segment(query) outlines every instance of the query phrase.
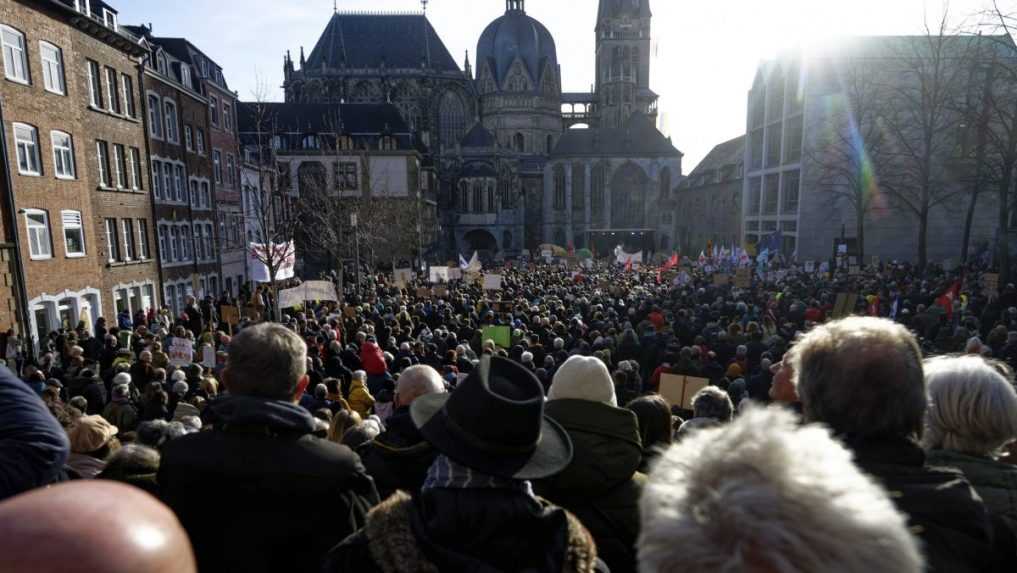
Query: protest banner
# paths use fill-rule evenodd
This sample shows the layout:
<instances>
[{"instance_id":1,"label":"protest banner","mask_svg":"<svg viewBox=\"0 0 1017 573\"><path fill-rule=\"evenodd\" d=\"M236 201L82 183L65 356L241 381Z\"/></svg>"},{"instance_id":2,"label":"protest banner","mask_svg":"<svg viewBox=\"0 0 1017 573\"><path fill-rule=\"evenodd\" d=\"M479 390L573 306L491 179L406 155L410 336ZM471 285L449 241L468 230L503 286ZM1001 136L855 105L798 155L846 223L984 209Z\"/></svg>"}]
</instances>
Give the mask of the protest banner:
<instances>
[{"instance_id":1,"label":"protest banner","mask_svg":"<svg viewBox=\"0 0 1017 573\"><path fill-rule=\"evenodd\" d=\"M751 287L751 269L747 268L740 268L736 270L734 286L741 289L747 289Z\"/></svg>"},{"instance_id":2,"label":"protest banner","mask_svg":"<svg viewBox=\"0 0 1017 573\"><path fill-rule=\"evenodd\" d=\"M462 280L463 276L463 270L457 267L449 266L448 269L448 280L451 281L458 280Z\"/></svg>"},{"instance_id":3,"label":"protest banner","mask_svg":"<svg viewBox=\"0 0 1017 573\"><path fill-rule=\"evenodd\" d=\"M483 277L483 290L488 291L499 291L502 287L502 275L494 274L485 274Z\"/></svg>"},{"instance_id":4,"label":"protest banner","mask_svg":"<svg viewBox=\"0 0 1017 573\"><path fill-rule=\"evenodd\" d=\"M424 287L418 287L416 290L416 298L430 298L431 294L431 289Z\"/></svg>"},{"instance_id":5,"label":"protest banner","mask_svg":"<svg viewBox=\"0 0 1017 573\"><path fill-rule=\"evenodd\" d=\"M983 292L985 296L990 297L998 295L999 289L999 274L993 273L987 273L982 275L983 285Z\"/></svg>"},{"instance_id":6,"label":"protest banner","mask_svg":"<svg viewBox=\"0 0 1017 573\"><path fill-rule=\"evenodd\" d=\"M208 368L214 368L216 365L216 353L214 348L210 345L203 345L202 349L202 365Z\"/></svg>"},{"instance_id":7,"label":"protest banner","mask_svg":"<svg viewBox=\"0 0 1017 573\"><path fill-rule=\"evenodd\" d=\"M511 347L511 329L507 326L489 326L482 329L482 340L493 340L496 345L501 348L508 349Z\"/></svg>"},{"instance_id":8,"label":"protest banner","mask_svg":"<svg viewBox=\"0 0 1017 573\"><path fill-rule=\"evenodd\" d=\"M688 410L692 410L692 399L695 394L710 384L709 379L670 374L662 374L660 378L659 393L671 406L679 406L683 409Z\"/></svg>"},{"instance_id":9,"label":"protest banner","mask_svg":"<svg viewBox=\"0 0 1017 573\"><path fill-rule=\"evenodd\" d=\"M806 261L804 265L804 272L809 273L811 273L810 274L814 272L816 268L815 262L813 261Z\"/></svg>"},{"instance_id":10,"label":"protest banner","mask_svg":"<svg viewBox=\"0 0 1017 573\"><path fill-rule=\"evenodd\" d=\"M234 306L222 306L220 309L220 314L222 322L235 326L239 324L240 320L240 311L238 307Z\"/></svg>"},{"instance_id":11,"label":"protest banner","mask_svg":"<svg viewBox=\"0 0 1017 573\"><path fill-rule=\"evenodd\" d=\"M287 243L256 244L250 243L247 252L247 264L250 280L257 282L270 282L269 268L264 261L270 261L276 264L275 280L283 280L293 278L295 274L296 254L295 243L291 241Z\"/></svg>"},{"instance_id":12,"label":"protest banner","mask_svg":"<svg viewBox=\"0 0 1017 573\"><path fill-rule=\"evenodd\" d=\"M435 284L449 281L449 267L431 267L430 270L429 279L432 284Z\"/></svg>"},{"instance_id":13,"label":"protest banner","mask_svg":"<svg viewBox=\"0 0 1017 573\"><path fill-rule=\"evenodd\" d=\"M166 349L166 353L170 364L177 367L181 367L193 362L194 349L191 341L185 338L173 337L170 343Z\"/></svg>"},{"instance_id":14,"label":"protest banner","mask_svg":"<svg viewBox=\"0 0 1017 573\"><path fill-rule=\"evenodd\" d=\"M280 306L283 308L290 308L302 305L307 301L327 301L338 302L338 296L336 292L334 284L329 281L308 281L294 288L279 291Z\"/></svg>"},{"instance_id":15,"label":"protest banner","mask_svg":"<svg viewBox=\"0 0 1017 573\"><path fill-rule=\"evenodd\" d=\"M730 275L723 273L718 273L713 276L715 286L727 286L731 281Z\"/></svg>"},{"instance_id":16,"label":"protest banner","mask_svg":"<svg viewBox=\"0 0 1017 573\"><path fill-rule=\"evenodd\" d=\"M448 288L443 286L438 286L433 289L434 296L438 298L447 298L449 293Z\"/></svg>"}]
</instances>

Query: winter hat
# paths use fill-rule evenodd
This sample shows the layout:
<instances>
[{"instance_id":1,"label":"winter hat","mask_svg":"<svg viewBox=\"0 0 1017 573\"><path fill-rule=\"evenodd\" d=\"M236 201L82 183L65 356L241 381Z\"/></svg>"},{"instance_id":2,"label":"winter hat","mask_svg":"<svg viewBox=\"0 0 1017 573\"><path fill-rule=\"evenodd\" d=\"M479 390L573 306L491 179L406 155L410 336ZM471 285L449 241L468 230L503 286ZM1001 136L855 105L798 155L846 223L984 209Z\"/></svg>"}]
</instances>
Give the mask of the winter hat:
<instances>
[{"instance_id":1,"label":"winter hat","mask_svg":"<svg viewBox=\"0 0 1017 573\"><path fill-rule=\"evenodd\" d=\"M105 446L118 432L118 428L107 421L100 415L90 415L79 418L76 424L69 430L68 435L72 453L91 453Z\"/></svg>"},{"instance_id":2,"label":"winter hat","mask_svg":"<svg viewBox=\"0 0 1017 573\"><path fill-rule=\"evenodd\" d=\"M548 395L548 400L567 399L578 399L602 403L617 407L617 402L613 381L607 368L603 362L596 358L577 356L572 356L558 370L553 379Z\"/></svg>"},{"instance_id":3,"label":"winter hat","mask_svg":"<svg viewBox=\"0 0 1017 573\"><path fill-rule=\"evenodd\" d=\"M727 369L726 373L726 377L733 379L740 378L743 373L741 367L737 363L732 363Z\"/></svg>"},{"instance_id":4,"label":"winter hat","mask_svg":"<svg viewBox=\"0 0 1017 573\"><path fill-rule=\"evenodd\" d=\"M181 382L186 381L186 373L182 370L177 369L173 372L171 376L171 382Z\"/></svg>"},{"instance_id":5,"label":"winter hat","mask_svg":"<svg viewBox=\"0 0 1017 573\"><path fill-rule=\"evenodd\" d=\"M131 374L124 372L120 372L114 376L112 381L113 385L127 385L131 383L132 379Z\"/></svg>"},{"instance_id":6,"label":"winter hat","mask_svg":"<svg viewBox=\"0 0 1017 573\"><path fill-rule=\"evenodd\" d=\"M130 392L128 384L118 384L113 387L112 396L112 400L115 402L126 402L129 400Z\"/></svg>"}]
</instances>

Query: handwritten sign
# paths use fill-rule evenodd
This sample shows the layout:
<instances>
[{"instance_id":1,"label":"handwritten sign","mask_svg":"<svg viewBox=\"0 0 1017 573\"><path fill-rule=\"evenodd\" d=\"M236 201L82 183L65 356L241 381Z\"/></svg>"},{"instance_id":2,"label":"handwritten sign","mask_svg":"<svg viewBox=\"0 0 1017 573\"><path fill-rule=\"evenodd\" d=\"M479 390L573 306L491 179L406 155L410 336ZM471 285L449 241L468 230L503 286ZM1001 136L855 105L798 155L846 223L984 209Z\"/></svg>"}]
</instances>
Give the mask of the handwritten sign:
<instances>
[{"instance_id":1,"label":"handwritten sign","mask_svg":"<svg viewBox=\"0 0 1017 573\"><path fill-rule=\"evenodd\" d=\"M222 321L231 325L238 325L240 321L240 311L238 307L234 306L223 306L219 308Z\"/></svg>"},{"instance_id":2,"label":"handwritten sign","mask_svg":"<svg viewBox=\"0 0 1017 573\"><path fill-rule=\"evenodd\" d=\"M483 289L486 291L499 291L502 287L502 276L497 274L485 274L483 278Z\"/></svg>"},{"instance_id":3,"label":"handwritten sign","mask_svg":"<svg viewBox=\"0 0 1017 573\"><path fill-rule=\"evenodd\" d=\"M279 292L280 307L285 308L291 308L302 304L306 301L331 301L336 302L339 300L333 283L326 281L307 281L299 286Z\"/></svg>"},{"instance_id":4,"label":"handwritten sign","mask_svg":"<svg viewBox=\"0 0 1017 573\"><path fill-rule=\"evenodd\" d=\"M173 337L166 351L170 364L177 367L181 367L193 363L194 350L191 341L185 338Z\"/></svg>"},{"instance_id":5,"label":"handwritten sign","mask_svg":"<svg viewBox=\"0 0 1017 573\"><path fill-rule=\"evenodd\" d=\"M747 289L751 287L751 269L747 268L740 268L736 270L734 286L741 289Z\"/></svg>"},{"instance_id":6,"label":"handwritten sign","mask_svg":"<svg viewBox=\"0 0 1017 573\"><path fill-rule=\"evenodd\" d=\"M683 409L688 410L692 410L692 399L696 393L709 385L709 380L704 378L699 378L680 375L666 374L662 374L660 378L659 394L672 406L679 406Z\"/></svg>"},{"instance_id":7,"label":"handwritten sign","mask_svg":"<svg viewBox=\"0 0 1017 573\"><path fill-rule=\"evenodd\" d=\"M727 286L731 281L730 275L722 273L714 274L714 286Z\"/></svg>"},{"instance_id":8,"label":"handwritten sign","mask_svg":"<svg viewBox=\"0 0 1017 573\"><path fill-rule=\"evenodd\" d=\"M431 267L430 270L429 279L432 284L435 284L449 281L449 267Z\"/></svg>"}]
</instances>

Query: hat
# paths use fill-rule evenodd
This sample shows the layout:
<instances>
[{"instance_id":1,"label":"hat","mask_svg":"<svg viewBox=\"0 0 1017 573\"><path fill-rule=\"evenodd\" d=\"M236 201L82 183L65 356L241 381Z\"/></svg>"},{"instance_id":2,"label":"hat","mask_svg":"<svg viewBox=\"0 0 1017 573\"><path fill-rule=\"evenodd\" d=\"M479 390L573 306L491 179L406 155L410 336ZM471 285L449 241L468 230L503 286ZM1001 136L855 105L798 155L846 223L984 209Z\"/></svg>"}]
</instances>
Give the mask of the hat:
<instances>
[{"instance_id":1,"label":"hat","mask_svg":"<svg viewBox=\"0 0 1017 573\"><path fill-rule=\"evenodd\" d=\"M726 377L733 379L741 377L743 373L742 372L741 366L733 362L727 369L726 373Z\"/></svg>"},{"instance_id":2,"label":"hat","mask_svg":"<svg viewBox=\"0 0 1017 573\"><path fill-rule=\"evenodd\" d=\"M410 411L413 422L427 441L443 454L462 465L493 476L521 480L539 479L559 473L571 462L573 454L572 444L565 430L556 422L544 416L544 397L542 387L536 377L522 365L505 358L484 356L474 371L450 394L426 394L413 401Z\"/></svg>"},{"instance_id":3,"label":"hat","mask_svg":"<svg viewBox=\"0 0 1017 573\"><path fill-rule=\"evenodd\" d=\"M88 453L96 451L106 445L118 432L118 428L107 421L100 415L89 415L80 417L75 425L69 430L68 435L72 453Z\"/></svg>"},{"instance_id":4,"label":"hat","mask_svg":"<svg viewBox=\"0 0 1017 573\"><path fill-rule=\"evenodd\" d=\"M577 399L602 403L612 406L617 406L617 402L613 380L605 364L599 358L585 357L576 355L569 358L558 370L555 374L548 395L548 400L571 399Z\"/></svg>"},{"instance_id":5,"label":"hat","mask_svg":"<svg viewBox=\"0 0 1017 573\"><path fill-rule=\"evenodd\" d=\"M177 369L173 372L171 376L171 381L176 382L186 381L186 373L182 370Z\"/></svg>"}]
</instances>

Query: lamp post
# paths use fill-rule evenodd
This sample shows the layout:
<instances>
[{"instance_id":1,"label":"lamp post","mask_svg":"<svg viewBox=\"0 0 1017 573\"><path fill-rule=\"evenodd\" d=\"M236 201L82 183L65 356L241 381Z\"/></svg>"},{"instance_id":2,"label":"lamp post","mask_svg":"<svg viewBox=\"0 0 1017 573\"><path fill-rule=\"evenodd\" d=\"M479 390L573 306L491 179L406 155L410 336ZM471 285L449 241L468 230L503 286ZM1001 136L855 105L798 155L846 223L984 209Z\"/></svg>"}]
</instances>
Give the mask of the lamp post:
<instances>
[{"instance_id":1,"label":"lamp post","mask_svg":"<svg viewBox=\"0 0 1017 573\"><path fill-rule=\"evenodd\" d=\"M361 283L360 276L360 263L359 240L357 213L352 213L351 216L350 223L354 233L355 241L355 266L356 294L359 295Z\"/></svg>"}]
</instances>

